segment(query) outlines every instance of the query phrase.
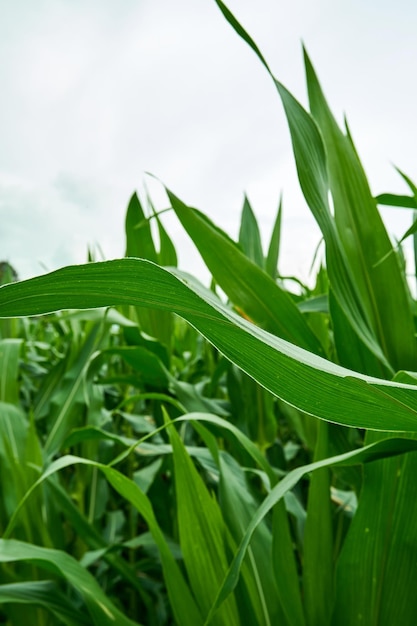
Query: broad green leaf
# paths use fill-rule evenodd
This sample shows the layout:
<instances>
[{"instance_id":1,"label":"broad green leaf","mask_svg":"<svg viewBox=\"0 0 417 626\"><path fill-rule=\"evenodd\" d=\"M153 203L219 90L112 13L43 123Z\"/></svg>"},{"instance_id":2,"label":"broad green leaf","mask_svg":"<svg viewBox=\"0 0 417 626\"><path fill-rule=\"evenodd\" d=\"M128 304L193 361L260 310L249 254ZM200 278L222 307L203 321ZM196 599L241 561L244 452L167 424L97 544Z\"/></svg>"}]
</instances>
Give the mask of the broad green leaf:
<instances>
[{"instance_id":1,"label":"broad green leaf","mask_svg":"<svg viewBox=\"0 0 417 626\"><path fill-rule=\"evenodd\" d=\"M66 308L87 308L125 304L142 305L173 311L188 321L228 358L275 395L310 415L341 424L377 430L402 431L417 431L417 394L414 386L376 379L342 368L266 332L233 313L214 296L198 286L196 280L187 284L167 270L144 260L134 259L124 259L65 268L40 277L0 287L0 317L36 315Z\"/></svg>"},{"instance_id":2,"label":"broad green leaf","mask_svg":"<svg viewBox=\"0 0 417 626\"><path fill-rule=\"evenodd\" d=\"M293 302L287 292L282 289L260 268L247 257L204 216L198 211L187 206L168 190L167 191L171 204L178 218L195 244L216 282L236 306L262 327L285 339L323 356L323 350L318 340Z\"/></svg>"}]
</instances>

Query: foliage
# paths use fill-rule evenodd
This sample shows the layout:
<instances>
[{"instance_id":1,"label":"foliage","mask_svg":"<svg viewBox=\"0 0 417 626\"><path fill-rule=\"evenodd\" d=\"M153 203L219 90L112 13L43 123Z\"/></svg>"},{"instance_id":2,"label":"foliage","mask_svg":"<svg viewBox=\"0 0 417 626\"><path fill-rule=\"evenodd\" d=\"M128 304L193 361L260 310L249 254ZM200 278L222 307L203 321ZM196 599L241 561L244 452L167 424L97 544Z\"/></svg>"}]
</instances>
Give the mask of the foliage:
<instances>
[{"instance_id":1,"label":"foliage","mask_svg":"<svg viewBox=\"0 0 417 626\"><path fill-rule=\"evenodd\" d=\"M310 113L274 77L256 45L220 0L215 0L226 18L256 53L273 79L287 115L300 182L306 201L322 231L327 254L312 289L304 285L294 294L278 273L281 203L265 255L253 207L245 198L238 243L233 241L204 215L166 190L171 208L197 247L213 277L211 290L177 268L176 249L149 201L146 207L134 193L126 217L126 259L65 268L27 281L13 282L9 271L0 290L0 527L0 614L3 624L37 626L53 624L240 625L336 626L414 624L417 607L417 516L414 479L417 470L416 305L407 282L401 247L393 247L378 211L348 128L340 129L330 111L309 58L304 54ZM416 208L415 187L406 176L414 200L383 194L379 201ZM156 221L159 245L149 224ZM403 236L415 236L414 226Z\"/></svg>"}]
</instances>

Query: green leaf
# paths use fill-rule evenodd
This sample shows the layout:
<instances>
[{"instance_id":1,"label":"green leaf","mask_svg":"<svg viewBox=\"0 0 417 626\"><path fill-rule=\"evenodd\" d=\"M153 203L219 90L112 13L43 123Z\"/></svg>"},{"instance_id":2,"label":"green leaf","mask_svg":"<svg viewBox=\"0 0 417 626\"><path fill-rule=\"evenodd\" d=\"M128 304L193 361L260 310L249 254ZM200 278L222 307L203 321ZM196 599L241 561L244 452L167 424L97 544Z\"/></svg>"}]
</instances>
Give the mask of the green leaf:
<instances>
[{"instance_id":1,"label":"green leaf","mask_svg":"<svg viewBox=\"0 0 417 626\"><path fill-rule=\"evenodd\" d=\"M278 210L274 224L268 249L267 257L265 263L265 269L274 281L275 280L278 272L278 263L280 247L282 214L282 196L280 199Z\"/></svg>"},{"instance_id":2,"label":"green leaf","mask_svg":"<svg viewBox=\"0 0 417 626\"><path fill-rule=\"evenodd\" d=\"M417 514L417 502L415 496L415 477L417 470L417 454L414 452L406 455L382 460L364 467L364 479L357 509L341 552L336 571L336 596L332 624L336 626L353 626L359 623L375 626L382 624L413 624L417 610L417 598L414 592L417 580L417 531L415 521ZM381 434L372 433L367 436L366 442L380 440Z\"/></svg>"},{"instance_id":3,"label":"green leaf","mask_svg":"<svg viewBox=\"0 0 417 626\"><path fill-rule=\"evenodd\" d=\"M313 352L323 355L323 350L317 338L288 294L282 289L262 270L248 258L203 215L198 211L187 206L168 190L167 191L171 204L177 216L197 247L208 268L216 281L233 303L258 324L273 333Z\"/></svg>"},{"instance_id":4,"label":"green leaf","mask_svg":"<svg viewBox=\"0 0 417 626\"><path fill-rule=\"evenodd\" d=\"M242 211L240 228L239 233L239 243L244 253L252 262L262 269L264 268L264 259L260 233L258 223L248 199L245 194L244 204Z\"/></svg>"},{"instance_id":5,"label":"green leaf","mask_svg":"<svg viewBox=\"0 0 417 626\"><path fill-rule=\"evenodd\" d=\"M405 279L395 255L390 254L393 249L371 193L366 177L349 133L345 136L338 127L328 106L309 58L304 50L304 55L311 112L321 131L326 151L329 181L334 207L334 216L340 242L353 280L352 291L361 303L364 314L364 324L368 324L394 370L415 368L417 360L417 346L408 290ZM337 285L331 284L338 302L344 307L338 295ZM326 257L329 268L332 261L330 249Z\"/></svg>"},{"instance_id":6,"label":"green leaf","mask_svg":"<svg viewBox=\"0 0 417 626\"><path fill-rule=\"evenodd\" d=\"M328 467L324 467L312 473L308 495L307 515L304 534L303 569L303 586L306 621L309 626L323 626L329 624L333 602L333 545L332 516L330 498L330 472ZM318 461L328 457L328 451L329 425L320 421L318 428L317 442L314 454L314 460Z\"/></svg>"},{"instance_id":7,"label":"green leaf","mask_svg":"<svg viewBox=\"0 0 417 626\"><path fill-rule=\"evenodd\" d=\"M266 524L260 524L253 536L245 561L247 572L242 567L242 574L246 584L246 598L237 597L239 610L242 601L249 605L245 609L256 611L256 624L262 625L272 625L282 622L280 602L277 585L274 577L272 557L272 534ZM220 474L219 499L223 515L237 545L239 544L247 527L257 508L257 503L251 495L242 469L232 457L222 451L219 456L220 468ZM280 589L284 594L287 581L283 580ZM245 623L245 617L240 610L241 623ZM288 533L288 538L291 546L291 537ZM280 542L285 539L281 535Z\"/></svg>"},{"instance_id":8,"label":"green leaf","mask_svg":"<svg viewBox=\"0 0 417 626\"><path fill-rule=\"evenodd\" d=\"M289 625L292 626L305 626L305 620L303 607L299 584L299 574L295 560L295 555L293 545L292 545L287 512L283 499L276 503L273 509L272 534L273 541L272 546L272 555L275 578L280 600ZM246 534L252 523L256 513L247 527L245 535L242 540L241 545L245 542ZM289 494L289 490L285 493Z\"/></svg>"},{"instance_id":9,"label":"green leaf","mask_svg":"<svg viewBox=\"0 0 417 626\"><path fill-rule=\"evenodd\" d=\"M355 288L355 278L351 271L345 252L341 246L338 234L330 211L329 200L330 183L324 143L319 129L313 119L278 80L273 75L258 48L251 38L220 0L215 0L225 17L236 31L254 51L267 70L274 82L283 103L289 125L299 180L305 198L323 234L326 244L326 252L328 275L336 297L355 331L363 342L383 363L387 372L394 373L386 356L371 327L371 320L367 320L367 312L364 308ZM409 318L404 332L406 336L409 329ZM404 314L407 318L408 304ZM416 349L412 340L412 350ZM391 346L394 351L396 346Z\"/></svg>"},{"instance_id":10,"label":"green leaf","mask_svg":"<svg viewBox=\"0 0 417 626\"><path fill-rule=\"evenodd\" d=\"M97 468L104 475L111 486L123 497L135 507L145 520L159 550L165 579L172 609L178 623L185 626L199 626L202 622L202 618L192 595L174 558L167 542L155 517L150 500L139 488L134 482L113 468L84 458L69 455L60 458L50 464L40 477L26 493L10 522L3 536L8 537L13 529L19 512L31 495L41 483L57 472L67 467L78 464ZM94 594L99 602L99 607L103 606L103 598L108 601L94 579L94 587L90 588L80 574L79 579L88 594ZM62 553L58 553L74 562L86 575L91 576L79 564L68 555ZM101 626L109 622L103 620L97 624ZM121 626L130 622L120 621ZM71 569L71 578L69 582L73 581ZM75 572L74 582L77 577ZM91 610L95 609L94 603ZM60 557L57 557L61 565ZM34 545L29 548L36 548ZM49 551L54 553L59 551Z\"/></svg>"},{"instance_id":11,"label":"green leaf","mask_svg":"<svg viewBox=\"0 0 417 626\"><path fill-rule=\"evenodd\" d=\"M232 563L219 591L215 602L205 623L206 625L210 624L211 618L236 586L241 566L254 532L266 515L304 475L310 472L334 465L343 464L368 463L390 455L394 456L404 452L417 451L417 441L413 440L390 439L377 442L358 450L354 450L347 453L299 467L287 474L272 490L259 507L247 528L244 536L235 555Z\"/></svg>"},{"instance_id":12,"label":"green leaf","mask_svg":"<svg viewBox=\"0 0 417 626\"><path fill-rule=\"evenodd\" d=\"M0 510L5 512L0 518L1 529L5 526L9 517L13 514L20 500L35 481L39 475L38 467L41 460L40 446L33 429L26 416L21 409L11 404L0 402L0 471L2 476L7 476L7 480L3 481L0 495L2 502ZM42 511L45 504L41 493L39 493L25 512L20 521L19 536L31 541L36 541L49 543L48 530L45 526Z\"/></svg>"},{"instance_id":13,"label":"green leaf","mask_svg":"<svg viewBox=\"0 0 417 626\"><path fill-rule=\"evenodd\" d=\"M19 371L19 359L22 343L22 339L2 339L0 342L0 401L16 404L18 403L19 395L18 375Z\"/></svg>"},{"instance_id":14,"label":"green leaf","mask_svg":"<svg viewBox=\"0 0 417 626\"><path fill-rule=\"evenodd\" d=\"M158 221L161 238L161 250L159 256L156 250L149 219L146 215L136 192L132 197L128 206L125 224L126 238L126 257L132 257L143 258L155 262L164 260L175 261L173 251L168 236ZM141 307L136 307L136 316L141 327L147 334L160 340L166 347L170 348L173 329L171 315L167 312L151 310Z\"/></svg>"},{"instance_id":15,"label":"green leaf","mask_svg":"<svg viewBox=\"0 0 417 626\"><path fill-rule=\"evenodd\" d=\"M149 219L146 216L136 192L131 197L127 210L125 223L126 239L126 257L130 257L145 258L157 263L157 254L153 240Z\"/></svg>"},{"instance_id":16,"label":"green leaf","mask_svg":"<svg viewBox=\"0 0 417 626\"><path fill-rule=\"evenodd\" d=\"M142 346L123 346L119 348L112 348L105 351L105 354L116 354L120 356L137 372L138 378L138 382L148 384L155 387L166 388L168 381L167 374L165 368L157 356Z\"/></svg>"},{"instance_id":17,"label":"green leaf","mask_svg":"<svg viewBox=\"0 0 417 626\"><path fill-rule=\"evenodd\" d=\"M168 431L173 451L178 520L180 543L185 564L190 584L203 615L208 613L228 566L226 554L226 528L217 503L210 495L201 477L198 473L184 447L174 427L170 426ZM225 626L238 623L236 600L231 596L228 601L219 612L212 624Z\"/></svg>"},{"instance_id":18,"label":"green leaf","mask_svg":"<svg viewBox=\"0 0 417 626\"><path fill-rule=\"evenodd\" d=\"M44 608L54 615L59 621L67 626L89 626L91 623L87 616L73 606L73 603L69 601L61 591L55 582L43 580L41 581L36 581L13 583L0 585L0 604L10 603L25 604L32 607L36 606L40 606Z\"/></svg>"},{"instance_id":19,"label":"green leaf","mask_svg":"<svg viewBox=\"0 0 417 626\"><path fill-rule=\"evenodd\" d=\"M386 193L378 195L375 199L377 203L382 205L402 208L406 208L417 209L417 204L416 199L412 196L401 195Z\"/></svg>"},{"instance_id":20,"label":"green leaf","mask_svg":"<svg viewBox=\"0 0 417 626\"><path fill-rule=\"evenodd\" d=\"M311 415L340 424L377 430L402 431L417 431L417 394L414 386L376 379L340 367L276 337L249 323L223 305L213 294L199 287L197 281L190 281L188 285L169 271L144 260L134 259L122 259L114 261L65 268L40 277L0 287L0 317L35 315L66 308L87 308L125 304L142 305L173 311L187 320L227 357L267 389L290 404Z\"/></svg>"},{"instance_id":21,"label":"green leaf","mask_svg":"<svg viewBox=\"0 0 417 626\"><path fill-rule=\"evenodd\" d=\"M61 551L41 547L31 544L11 539L0 539L0 562L7 563L22 561L34 563L40 567L49 571L68 581L80 594L84 601L95 626L112 626L116 623L122 626L137 626L137 622L134 622L123 615L106 596L92 575L79 564L73 557Z\"/></svg>"}]
</instances>

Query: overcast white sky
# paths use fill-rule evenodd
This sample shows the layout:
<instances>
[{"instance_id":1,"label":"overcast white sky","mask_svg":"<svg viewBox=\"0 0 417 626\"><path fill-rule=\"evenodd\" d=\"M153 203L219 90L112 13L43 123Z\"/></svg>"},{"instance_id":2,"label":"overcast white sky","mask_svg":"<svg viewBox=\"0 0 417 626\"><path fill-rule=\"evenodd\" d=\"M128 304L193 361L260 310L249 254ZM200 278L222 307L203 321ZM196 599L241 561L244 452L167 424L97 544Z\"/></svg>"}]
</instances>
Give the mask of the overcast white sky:
<instances>
[{"instance_id":1,"label":"overcast white sky","mask_svg":"<svg viewBox=\"0 0 417 626\"><path fill-rule=\"evenodd\" d=\"M131 193L142 187L145 170L154 173L184 201L202 210L236 238L244 191L248 193L267 241L281 190L284 198L284 215L281 272L306 278L319 234L299 192L286 121L272 82L253 53L231 29L212 0L0 0L0 260L7 258L24 278L86 259L87 246L99 242L107 259L124 255L124 213ZM416 117L417 3L410 0L229 0L228 6L255 39L279 79L305 104L305 91L300 40L305 43L334 113L340 121L345 112L375 193L408 191L391 165L396 164L416 181ZM173 216L166 215L165 223L179 250L181 267L204 276L195 251ZM410 213L388 209L390 231L400 235L410 225ZM149 179L150 191L159 209L167 205L160 186Z\"/></svg>"}]
</instances>

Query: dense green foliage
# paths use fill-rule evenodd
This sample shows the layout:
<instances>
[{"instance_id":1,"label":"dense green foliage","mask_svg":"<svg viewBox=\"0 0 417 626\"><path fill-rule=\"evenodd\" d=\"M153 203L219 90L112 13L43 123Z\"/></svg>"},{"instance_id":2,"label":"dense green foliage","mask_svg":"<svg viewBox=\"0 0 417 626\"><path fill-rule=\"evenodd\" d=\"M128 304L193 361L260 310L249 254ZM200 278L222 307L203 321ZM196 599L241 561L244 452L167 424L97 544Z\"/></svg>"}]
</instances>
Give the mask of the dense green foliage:
<instances>
[{"instance_id":1,"label":"dense green foliage","mask_svg":"<svg viewBox=\"0 0 417 626\"><path fill-rule=\"evenodd\" d=\"M319 269L313 289L301 284L295 294L278 273L281 213L279 208L267 252L263 250L256 218L246 198L242 212L239 242L233 241L197 209L190 208L167 189L171 208L199 251L213 277L210 290L177 268L176 249L151 204L132 195L126 215L126 259L70 267L20 283L11 268L2 263L0 298L0 622L12 626L137 624L195 626L334 626L414 624L417 613L417 504L414 479L417 472L417 376L416 305L407 282L401 246L393 247L377 208L377 202L416 208L417 190L406 176L412 195L373 197L348 129L340 130L331 114L307 54L305 60L310 113L273 76L255 44L220 1L216 0L225 17L258 55L274 81L287 116L301 188L326 242L326 263ZM150 224L156 221L158 244Z\"/></svg>"}]
</instances>

